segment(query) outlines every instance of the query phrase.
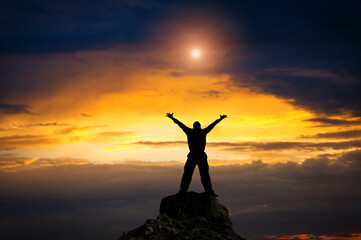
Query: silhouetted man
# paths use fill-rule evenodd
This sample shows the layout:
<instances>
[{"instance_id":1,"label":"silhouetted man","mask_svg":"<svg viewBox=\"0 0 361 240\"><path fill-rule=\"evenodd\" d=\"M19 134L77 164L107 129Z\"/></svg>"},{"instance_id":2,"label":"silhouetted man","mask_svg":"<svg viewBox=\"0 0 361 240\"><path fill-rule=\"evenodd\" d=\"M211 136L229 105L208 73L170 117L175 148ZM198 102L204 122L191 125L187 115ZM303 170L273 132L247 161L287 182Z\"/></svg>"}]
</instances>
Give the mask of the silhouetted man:
<instances>
[{"instance_id":1,"label":"silhouetted man","mask_svg":"<svg viewBox=\"0 0 361 240\"><path fill-rule=\"evenodd\" d=\"M188 146L190 151L187 156L187 160L184 169L183 177L182 178L179 192L177 194L181 195L186 193L188 190L196 164L198 166L201 177L201 181L205 190L209 195L218 196L213 191L210 177L209 172L209 168L207 160L207 156L205 152L204 152L206 144L206 136L214 127L217 124L223 119L227 117L227 115L220 115L220 118L214 121L214 122L204 129L201 129L201 125L197 120L193 125L193 129L186 126L180 121L173 117L173 114L167 113L167 117L171 119L186 133L188 142Z\"/></svg>"}]
</instances>

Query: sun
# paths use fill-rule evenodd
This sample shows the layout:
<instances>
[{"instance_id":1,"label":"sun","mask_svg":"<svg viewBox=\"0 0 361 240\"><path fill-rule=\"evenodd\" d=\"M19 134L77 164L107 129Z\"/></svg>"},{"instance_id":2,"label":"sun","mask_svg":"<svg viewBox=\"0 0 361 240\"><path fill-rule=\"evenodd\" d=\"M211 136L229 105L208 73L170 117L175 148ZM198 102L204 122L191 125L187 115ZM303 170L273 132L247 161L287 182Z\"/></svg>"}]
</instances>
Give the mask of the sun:
<instances>
[{"instance_id":1,"label":"sun","mask_svg":"<svg viewBox=\"0 0 361 240\"><path fill-rule=\"evenodd\" d=\"M200 50L196 49L194 49L191 54L193 58L198 58L202 55L201 54Z\"/></svg>"}]
</instances>

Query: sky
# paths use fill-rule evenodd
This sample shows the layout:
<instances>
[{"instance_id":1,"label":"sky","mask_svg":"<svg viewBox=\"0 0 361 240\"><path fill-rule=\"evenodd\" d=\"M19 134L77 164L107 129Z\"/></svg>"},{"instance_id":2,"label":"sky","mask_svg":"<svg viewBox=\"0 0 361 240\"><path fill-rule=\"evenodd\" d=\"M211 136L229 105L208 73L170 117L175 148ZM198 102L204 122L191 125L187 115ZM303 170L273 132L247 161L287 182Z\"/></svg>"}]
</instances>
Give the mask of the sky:
<instances>
[{"instance_id":1,"label":"sky","mask_svg":"<svg viewBox=\"0 0 361 240\"><path fill-rule=\"evenodd\" d=\"M230 211L235 231L248 239L361 239L361 192L358 186L361 178L361 35L360 31L361 5L358 1L197 1L44 1L4 1L0 8L0 229L8 239L18 239L29 236L39 239L116 239L121 233L140 225L148 218L156 218L161 197L177 192L188 150L185 133L165 115L169 112L189 127L198 120L204 128L225 113L227 117L208 134L206 150L215 191L220 195L219 199ZM196 170L191 188L194 192L203 190ZM26 234L18 228L26 229Z\"/></svg>"}]
</instances>

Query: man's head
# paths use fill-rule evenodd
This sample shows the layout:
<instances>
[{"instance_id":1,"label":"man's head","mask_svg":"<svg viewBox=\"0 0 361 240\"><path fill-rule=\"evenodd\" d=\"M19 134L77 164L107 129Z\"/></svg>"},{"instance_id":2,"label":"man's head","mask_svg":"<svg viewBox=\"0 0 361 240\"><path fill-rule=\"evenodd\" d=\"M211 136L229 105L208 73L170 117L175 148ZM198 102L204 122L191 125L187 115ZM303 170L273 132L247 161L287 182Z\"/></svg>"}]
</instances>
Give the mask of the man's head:
<instances>
[{"instance_id":1,"label":"man's head","mask_svg":"<svg viewBox=\"0 0 361 240\"><path fill-rule=\"evenodd\" d=\"M201 129L201 124L197 121L193 123L193 129Z\"/></svg>"}]
</instances>

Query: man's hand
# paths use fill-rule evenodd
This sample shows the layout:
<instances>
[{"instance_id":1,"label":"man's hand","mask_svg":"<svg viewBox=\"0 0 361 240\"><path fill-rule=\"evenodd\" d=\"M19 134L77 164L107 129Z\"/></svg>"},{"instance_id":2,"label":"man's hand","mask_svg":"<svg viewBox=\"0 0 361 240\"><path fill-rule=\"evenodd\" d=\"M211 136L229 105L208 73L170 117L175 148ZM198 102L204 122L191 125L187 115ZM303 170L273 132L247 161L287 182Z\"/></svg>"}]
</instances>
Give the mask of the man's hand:
<instances>
[{"instance_id":1,"label":"man's hand","mask_svg":"<svg viewBox=\"0 0 361 240\"><path fill-rule=\"evenodd\" d=\"M220 119L223 120L221 119L227 118L227 115L220 115Z\"/></svg>"},{"instance_id":2,"label":"man's hand","mask_svg":"<svg viewBox=\"0 0 361 240\"><path fill-rule=\"evenodd\" d=\"M166 116L172 119L173 117L173 113L167 113Z\"/></svg>"}]
</instances>

